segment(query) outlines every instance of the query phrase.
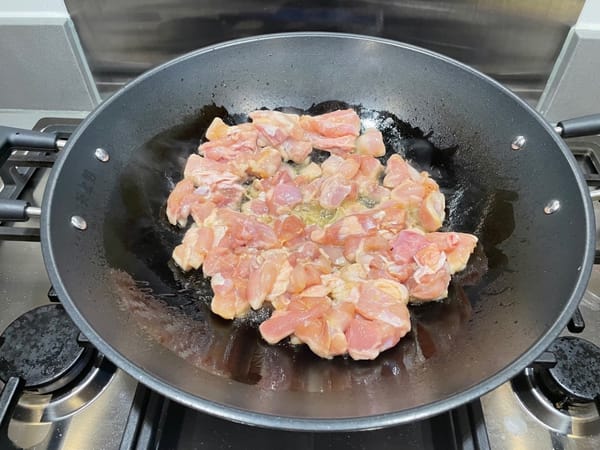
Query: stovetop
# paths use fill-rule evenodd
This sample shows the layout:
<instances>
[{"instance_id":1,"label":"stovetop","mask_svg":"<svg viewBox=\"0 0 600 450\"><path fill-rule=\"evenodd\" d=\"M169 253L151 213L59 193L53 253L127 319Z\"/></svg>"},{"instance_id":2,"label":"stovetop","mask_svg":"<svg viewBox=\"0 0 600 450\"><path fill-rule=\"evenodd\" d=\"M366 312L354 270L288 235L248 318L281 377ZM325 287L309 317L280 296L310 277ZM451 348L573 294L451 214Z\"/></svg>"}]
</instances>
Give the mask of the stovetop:
<instances>
[{"instance_id":1,"label":"stovetop","mask_svg":"<svg viewBox=\"0 0 600 450\"><path fill-rule=\"evenodd\" d=\"M537 386L537 367L555 363L542 358L526 373L503 385L474 402L427 420L381 430L346 433L307 433L267 430L229 422L194 411L168 400L146 388L91 348L82 373L54 392L25 393L19 398L11 421L0 426L0 448L66 449L71 448L125 449L132 448L272 448L305 449L310 448L349 449L360 448L487 449L553 448L558 449L594 449L600 447L600 422L597 409L593 403L582 409L564 407L559 411ZM5 242L0 242L0 333L4 332L16 318L43 305L61 308L51 288L43 263L39 242ZM581 332L564 331L563 336L577 336L600 346L600 266L596 266L579 310L586 325ZM591 186L600 186L600 137L575 139L569 142ZM20 197L40 206L45 183L53 155L36 155L32 164L41 168L34 172L19 167L19 180L31 176ZM34 128L68 132L75 127L77 119L42 119ZM29 236L38 225L35 220L14 226L29 229L23 236ZM16 154L12 160L32 159L30 155ZM77 336L79 344L86 348L85 336ZM600 218L600 208L595 207L597 223ZM577 323L572 323L570 329L577 331ZM10 185L5 191L22 187Z\"/></svg>"}]
</instances>

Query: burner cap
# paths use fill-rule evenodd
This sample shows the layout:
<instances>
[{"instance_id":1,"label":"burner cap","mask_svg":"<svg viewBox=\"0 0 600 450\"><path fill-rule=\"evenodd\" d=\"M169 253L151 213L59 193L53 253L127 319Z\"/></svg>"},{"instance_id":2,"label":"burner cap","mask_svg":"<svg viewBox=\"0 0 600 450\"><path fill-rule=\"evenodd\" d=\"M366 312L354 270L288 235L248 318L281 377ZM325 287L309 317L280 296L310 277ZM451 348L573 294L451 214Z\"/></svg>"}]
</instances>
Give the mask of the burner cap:
<instances>
[{"instance_id":1,"label":"burner cap","mask_svg":"<svg viewBox=\"0 0 600 450\"><path fill-rule=\"evenodd\" d=\"M573 401L586 402L595 401L600 395L600 348L586 340L574 337L560 337L554 341L548 350L554 354L557 361L556 365L544 374L545 385L554 394Z\"/></svg>"},{"instance_id":2,"label":"burner cap","mask_svg":"<svg viewBox=\"0 0 600 450\"><path fill-rule=\"evenodd\" d=\"M86 364L91 356L91 350L83 347L79 344L77 338L80 332L68 316L61 305L52 304L39 307L29 311L19 317L9 325L0 338L0 379L6 382L10 377L16 376L22 379L25 389L40 392L45 392L62 387L74 378Z\"/></svg>"}]
</instances>

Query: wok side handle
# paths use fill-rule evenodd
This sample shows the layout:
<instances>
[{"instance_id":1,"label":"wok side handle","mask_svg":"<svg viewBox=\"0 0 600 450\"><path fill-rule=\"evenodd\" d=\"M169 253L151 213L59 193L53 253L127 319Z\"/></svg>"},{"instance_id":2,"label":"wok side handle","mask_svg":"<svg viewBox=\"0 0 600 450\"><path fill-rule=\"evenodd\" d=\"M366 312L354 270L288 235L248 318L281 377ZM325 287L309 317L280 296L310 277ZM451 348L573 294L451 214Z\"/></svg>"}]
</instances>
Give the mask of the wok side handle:
<instances>
[{"instance_id":1,"label":"wok side handle","mask_svg":"<svg viewBox=\"0 0 600 450\"><path fill-rule=\"evenodd\" d=\"M22 200L16 200L4 199L0 201L0 221L27 221L31 217L40 216L41 212L40 208L31 206L29 202Z\"/></svg>"},{"instance_id":2,"label":"wok side handle","mask_svg":"<svg viewBox=\"0 0 600 450\"><path fill-rule=\"evenodd\" d=\"M21 379L17 377L10 377L4 386L0 394L0 430L7 424L10 418L18 400L18 395L21 390L23 384Z\"/></svg>"},{"instance_id":3,"label":"wok side handle","mask_svg":"<svg viewBox=\"0 0 600 450\"><path fill-rule=\"evenodd\" d=\"M566 120L558 122L555 128L562 138L596 135L594 134L600 134L600 114L594 114Z\"/></svg>"},{"instance_id":4,"label":"wok side handle","mask_svg":"<svg viewBox=\"0 0 600 450\"><path fill-rule=\"evenodd\" d=\"M60 145L60 139L55 134L2 126L0 126L0 164L3 164L11 154L11 150L15 148L36 150L55 151L59 149Z\"/></svg>"}]
</instances>

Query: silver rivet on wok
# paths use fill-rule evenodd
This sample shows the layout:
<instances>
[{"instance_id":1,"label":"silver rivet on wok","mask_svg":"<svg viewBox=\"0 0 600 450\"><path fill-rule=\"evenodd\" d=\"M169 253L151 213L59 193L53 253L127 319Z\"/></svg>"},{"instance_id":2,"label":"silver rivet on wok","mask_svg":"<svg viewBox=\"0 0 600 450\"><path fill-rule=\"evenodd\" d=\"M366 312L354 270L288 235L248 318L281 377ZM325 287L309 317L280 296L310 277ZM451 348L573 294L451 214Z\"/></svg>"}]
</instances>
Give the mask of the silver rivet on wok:
<instances>
[{"instance_id":1,"label":"silver rivet on wok","mask_svg":"<svg viewBox=\"0 0 600 450\"><path fill-rule=\"evenodd\" d=\"M559 210L561 206L560 201L556 199L552 199L554 200L550 200L544 208L544 213L548 215L552 214Z\"/></svg>"},{"instance_id":2,"label":"silver rivet on wok","mask_svg":"<svg viewBox=\"0 0 600 450\"><path fill-rule=\"evenodd\" d=\"M80 230L86 230L87 228L87 223L84 218L80 216L74 215L76 216L72 216L70 221L72 226Z\"/></svg>"},{"instance_id":3,"label":"silver rivet on wok","mask_svg":"<svg viewBox=\"0 0 600 450\"><path fill-rule=\"evenodd\" d=\"M524 136L520 135L515 137L511 144L511 145L512 150L520 150L525 146L526 140Z\"/></svg>"},{"instance_id":4,"label":"silver rivet on wok","mask_svg":"<svg viewBox=\"0 0 600 450\"><path fill-rule=\"evenodd\" d=\"M97 148L94 153L94 155L99 161L103 162L107 162L109 159L109 155L106 150L105 150L102 148Z\"/></svg>"}]
</instances>

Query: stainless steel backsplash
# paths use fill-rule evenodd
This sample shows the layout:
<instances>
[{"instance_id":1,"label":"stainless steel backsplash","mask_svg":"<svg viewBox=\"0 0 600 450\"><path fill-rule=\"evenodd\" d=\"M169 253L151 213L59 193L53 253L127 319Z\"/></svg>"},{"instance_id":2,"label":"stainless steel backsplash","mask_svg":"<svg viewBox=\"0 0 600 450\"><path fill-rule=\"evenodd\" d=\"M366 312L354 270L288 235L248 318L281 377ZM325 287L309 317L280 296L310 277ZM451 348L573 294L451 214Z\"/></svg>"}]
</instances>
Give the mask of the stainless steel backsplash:
<instances>
[{"instance_id":1,"label":"stainless steel backsplash","mask_svg":"<svg viewBox=\"0 0 600 450\"><path fill-rule=\"evenodd\" d=\"M291 31L332 31L356 33L384 37L413 44L442 53L478 68L511 88L532 103L539 98L570 26L575 23L585 0L463 0L451 1L335 0L331 1L297 0L244 1L238 0L65 0L81 40L93 74L101 92L109 92L149 68L183 53L217 42L257 34Z\"/></svg>"}]
</instances>

